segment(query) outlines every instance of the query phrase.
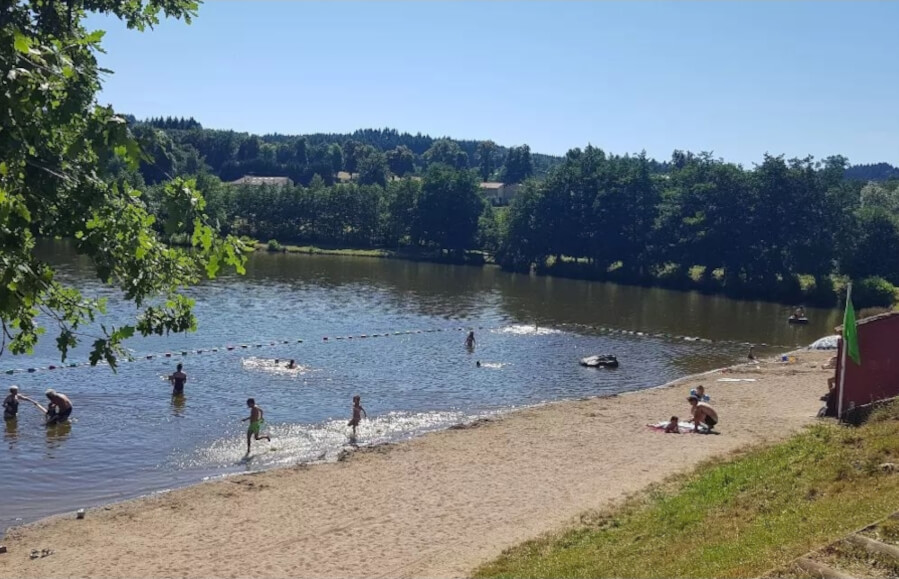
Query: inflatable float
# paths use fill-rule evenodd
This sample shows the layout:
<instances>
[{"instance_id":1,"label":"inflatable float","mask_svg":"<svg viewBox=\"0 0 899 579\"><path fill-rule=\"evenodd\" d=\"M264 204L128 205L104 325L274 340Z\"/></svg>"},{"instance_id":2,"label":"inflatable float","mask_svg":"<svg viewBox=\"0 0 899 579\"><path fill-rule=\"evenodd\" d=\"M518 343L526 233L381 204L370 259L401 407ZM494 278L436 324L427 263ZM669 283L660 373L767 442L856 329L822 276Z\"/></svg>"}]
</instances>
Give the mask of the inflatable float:
<instances>
[{"instance_id":1,"label":"inflatable float","mask_svg":"<svg viewBox=\"0 0 899 579\"><path fill-rule=\"evenodd\" d=\"M597 368L601 367L608 368L616 368L620 365L617 359L614 355L595 355L580 359L580 365L587 367L592 367Z\"/></svg>"}]
</instances>

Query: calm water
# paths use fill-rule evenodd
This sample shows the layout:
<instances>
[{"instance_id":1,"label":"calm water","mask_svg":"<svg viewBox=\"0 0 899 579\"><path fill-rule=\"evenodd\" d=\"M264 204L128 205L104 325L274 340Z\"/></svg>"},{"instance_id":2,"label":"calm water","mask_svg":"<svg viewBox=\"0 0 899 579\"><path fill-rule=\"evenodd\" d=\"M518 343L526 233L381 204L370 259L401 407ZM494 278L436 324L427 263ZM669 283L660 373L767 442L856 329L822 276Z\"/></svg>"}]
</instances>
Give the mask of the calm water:
<instances>
[{"instance_id":1,"label":"calm water","mask_svg":"<svg viewBox=\"0 0 899 579\"><path fill-rule=\"evenodd\" d=\"M756 350L764 354L807 343L830 332L840 316L835 310L809 310L810 326L792 327L784 322L790 310L782 306L660 290L507 274L498 270L360 258L255 254L244 277L223 277L193 290L201 329L192 335L133 339L128 343L137 358L114 373L103 366L0 375L3 393L11 383L40 400L48 386L73 398L75 422L69 426L45 429L37 410L23 402L17 423L7 423L0 448L1 528L51 514L128 498L230 473L317 460L332 460L349 445L347 430L352 395L359 393L371 419L360 428L358 444L397 440L487 414L547 401L615 393L654 386L690 373L714 368L746 356L746 342L770 345ZM94 280L88 267L64 244L45 246L47 260L59 265L62 277L91 294L111 295L107 324L124 322L134 312ZM249 459L244 459L245 399L253 395L264 408L273 443L258 443ZM41 368L60 363L50 335L31 357L0 356L0 370ZM166 376L183 357L188 380L185 400L173 404ZM581 356L614 352L623 364L615 371L581 368L576 362ZM458 328L476 328L477 346L472 354L463 347L465 333ZM282 367L287 358L295 358L302 368L292 371ZM84 362L87 349L74 352L72 361Z\"/></svg>"}]
</instances>

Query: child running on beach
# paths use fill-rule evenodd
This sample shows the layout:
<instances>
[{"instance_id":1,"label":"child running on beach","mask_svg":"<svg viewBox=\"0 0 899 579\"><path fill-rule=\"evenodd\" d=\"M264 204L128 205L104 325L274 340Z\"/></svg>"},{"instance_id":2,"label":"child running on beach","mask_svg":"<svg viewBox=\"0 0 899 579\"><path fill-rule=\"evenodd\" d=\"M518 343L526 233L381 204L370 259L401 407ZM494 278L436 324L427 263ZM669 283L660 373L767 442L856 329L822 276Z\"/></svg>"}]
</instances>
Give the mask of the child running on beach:
<instances>
[{"instance_id":1,"label":"child running on beach","mask_svg":"<svg viewBox=\"0 0 899 579\"><path fill-rule=\"evenodd\" d=\"M264 412L262 408L256 404L254 398L249 398L246 403L251 410L250 416L241 420L244 421L250 420L250 424L247 431L247 454L250 455L251 441L254 434L256 440L264 439L270 442L271 438L267 435L260 435L260 431L264 420L263 416Z\"/></svg>"},{"instance_id":2,"label":"child running on beach","mask_svg":"<svg viewBox=\"0 0 899 579\"><path fill-rule=\"evenodd\" d=\"M367 419L367 413L361 405L361 396L356 394L353 398L353 407L352 412L353 412L351 420L350 420L347 425L352 427L352 438L356 438L356 429L360 422L363 414Z\"/></svg>"}]
</instances>

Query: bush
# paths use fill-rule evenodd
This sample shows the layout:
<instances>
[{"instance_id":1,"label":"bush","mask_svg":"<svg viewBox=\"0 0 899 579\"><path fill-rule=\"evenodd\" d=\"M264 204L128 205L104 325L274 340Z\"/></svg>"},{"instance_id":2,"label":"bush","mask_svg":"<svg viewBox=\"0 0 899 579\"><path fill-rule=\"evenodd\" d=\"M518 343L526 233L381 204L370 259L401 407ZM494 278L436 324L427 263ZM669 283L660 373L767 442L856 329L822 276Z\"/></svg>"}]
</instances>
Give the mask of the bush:
<instances>
[{"instance_id":1,"label":"bush","mask_svg":"<svg viewBox=\"0 0 899 579\"><path fill-rule=\"evenodd\" d=\"M286 250L278 241L274 239L270 239L267 244L267 251L272 252L282 252Z\"/></svg>"},{"instance_id":2,"label":"bush","mask_svg":"<svg viewBox=\"0 0 899 579\"><path fill-rule=\"evenodd\" d=\"M896 301L897 293L897 288L886 280L880 277L868 277L853 285L853 291L852 298L853 304L856 308L879 307L884 307L891 308ZM845 300L845 294L841 297Z\"/></svg>"}]
</instances>

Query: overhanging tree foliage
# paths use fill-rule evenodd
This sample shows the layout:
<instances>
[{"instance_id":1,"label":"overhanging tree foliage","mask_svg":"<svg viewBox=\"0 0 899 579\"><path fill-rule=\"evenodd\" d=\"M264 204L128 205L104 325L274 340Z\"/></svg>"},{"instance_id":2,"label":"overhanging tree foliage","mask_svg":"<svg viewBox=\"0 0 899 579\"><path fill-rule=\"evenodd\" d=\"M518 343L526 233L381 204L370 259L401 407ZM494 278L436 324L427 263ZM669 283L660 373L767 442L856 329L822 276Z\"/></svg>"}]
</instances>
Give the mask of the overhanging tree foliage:
<instances>
[{"instance_id":1,"label":"overhanging tree foliage","mask_svg":"<svg viewBox=\"0 0 899 579\"><path fill-rule=\"evenodd\" d=\"M175 179L164 185L165 224L156 224L138 193L122 180L109 180L108 168L124 163L134 169L145 156L123 118L96 103L101 71L95 58L104 32L86 30L82 22L88 11L114 15L132 29L143 30L158 23L160 15L189 21L196 14L197 2L186 0L70 0L66 2L24 0L2 3L0 10L0 181L0 323L2 327L2 347L16 354L29 353L45 330L39 323L54 325L62 358L84 337L83 328L105 309L103 300L91 299L57 281L54 268L34 257L36 237L75 238L78 251L92 259L99 279L117 286L141 311L134 325L103 328L94 337L90 363L106 360L112 367L124 352L121 342L136 331L144 335L189 331L196 325L189 300L177 291L205 276L214 276L223 264L242 270L245 247L238 238L218 238L205 213L205 201L192 180ZM156 227L168 236L180 234L188 238L193 251L172 247L162 241Z\"/></svg>"}]
</instances>

